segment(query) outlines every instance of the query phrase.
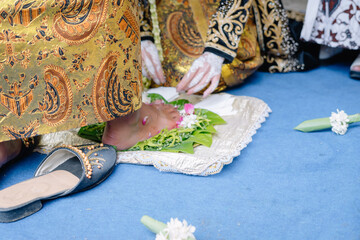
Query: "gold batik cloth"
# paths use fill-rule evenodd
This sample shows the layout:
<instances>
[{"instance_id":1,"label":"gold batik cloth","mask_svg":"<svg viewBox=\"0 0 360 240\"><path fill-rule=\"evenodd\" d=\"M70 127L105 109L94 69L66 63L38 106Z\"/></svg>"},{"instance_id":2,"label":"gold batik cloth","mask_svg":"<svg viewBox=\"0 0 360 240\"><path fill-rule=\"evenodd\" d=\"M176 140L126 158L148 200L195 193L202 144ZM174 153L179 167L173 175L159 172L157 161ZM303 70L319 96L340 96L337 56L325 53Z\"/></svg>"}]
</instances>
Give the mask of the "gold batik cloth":
<instances>
[{"instance_id":1,"label":"gold batik cloth","mask_svg":"<svg viewBox=\"0 0 360 240\"><path fill-rule=\"evenodd\" d=\"M140 108L141 104L141 63L138 1L129 0L1 0L0 5L0 117L0 141L19 138L25 138L61 130L65 130L99 122L109 121L117 117L126 115Z\"/></svg>"},{"instance_id":2,"label":"gold batik cloth","mask_svg":"<svg viewBox=\"0 0 360 240\"><path fill-rule=\"evenodd\" d=\"M161 35L161 41L164 57L163 66L166 82L165 86L175 87L184 75L190 68L194 60L201 56L204 50L209 21L211 17L216 11L220 2L203 0L194 1L160 0L157 5L157 10ZM252 13L249 17L242 35L236 57L232 63L223 65L221 77L219 85L215 91L221 91L230 86L234 86L240 84L259 67L264 62L260 54L260 49L257 40L257 33Z\"/></svg>"}]
</instances>

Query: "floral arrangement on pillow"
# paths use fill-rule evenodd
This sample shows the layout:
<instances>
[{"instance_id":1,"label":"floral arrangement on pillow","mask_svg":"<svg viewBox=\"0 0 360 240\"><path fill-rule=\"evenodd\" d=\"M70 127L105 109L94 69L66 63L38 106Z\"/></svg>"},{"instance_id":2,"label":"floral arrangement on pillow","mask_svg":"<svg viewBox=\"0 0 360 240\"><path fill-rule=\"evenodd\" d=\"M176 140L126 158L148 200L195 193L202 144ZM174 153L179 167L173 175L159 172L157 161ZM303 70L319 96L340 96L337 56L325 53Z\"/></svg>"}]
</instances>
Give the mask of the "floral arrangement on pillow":
<instances>
[{"instance_id":1,"label":"floral arrangement on pillow","mask_svg":"<svg viewBox=\"0 0 360 240\"><path fill-rule=\"evenodd\" d=\"M158 151L175 152L194 153L194 146L202 145L210 147L212 143L212 136L216 131L213 125L218 125L226 123L219 115L205 109L198 109L193 107L195 106L187 100L181 99L169 102L160 95L153 93L146 96L150 98L150 102L158 101L160 100L167 104L170 104L176 106L181 116L176 128L170 130L164 129L154 136L138 143L125 151ZM99 123L83 127L79 130L78 135L84 138L99 142L101 142L102 137L105 126L105 123Z\"/></svg>"}]
</instances>

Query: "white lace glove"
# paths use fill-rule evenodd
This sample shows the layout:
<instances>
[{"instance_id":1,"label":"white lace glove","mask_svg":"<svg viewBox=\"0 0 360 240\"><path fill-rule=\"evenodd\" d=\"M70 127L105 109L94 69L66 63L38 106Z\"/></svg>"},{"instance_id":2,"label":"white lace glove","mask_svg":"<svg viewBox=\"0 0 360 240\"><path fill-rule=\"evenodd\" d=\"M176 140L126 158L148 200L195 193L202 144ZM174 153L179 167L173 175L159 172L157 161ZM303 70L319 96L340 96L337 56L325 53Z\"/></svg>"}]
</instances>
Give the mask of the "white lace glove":
<instances>
[{"instance_id":1,"label":"white lace glove","mask_svg":"<svg viewBox=\"0 0 360 240\"><path fill-rule=\"evenodd\" d=\"M206 97L215 90L219 83L221 72L222 65L224 61L224 58L209 52L206 52L193 62L193 63L189 71L185 75L182 79L177 86L177 92L186 91L189 95L198 92L208 85L209 81L211 83L207 90L203 93L203 97Z\"/></svg>"},{"instance_id":2,"label":"white lace glove","mask_svg":"<svg viewBox=\"0 0 360 240\"><path fill-rule=\"evenodd\" d=\"M155 45L152 41L148 40L143 40L145 41L141 41L141 46L142 66L142 72L145 77L149 79L152 79L156 84L160 85L164 83L165 83L165 79L160 60L157 49Z\"/></svg>"}]
</instances>

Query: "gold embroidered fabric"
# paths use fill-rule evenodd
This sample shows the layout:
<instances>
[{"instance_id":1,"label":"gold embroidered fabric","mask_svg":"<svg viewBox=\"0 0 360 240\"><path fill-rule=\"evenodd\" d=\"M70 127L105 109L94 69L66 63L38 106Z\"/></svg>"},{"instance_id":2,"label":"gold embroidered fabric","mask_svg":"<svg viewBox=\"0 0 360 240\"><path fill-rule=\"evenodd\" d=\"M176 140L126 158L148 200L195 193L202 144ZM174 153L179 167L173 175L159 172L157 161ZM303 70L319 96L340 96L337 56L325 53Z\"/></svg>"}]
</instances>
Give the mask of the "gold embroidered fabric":
<instances>
[{"instance_id":1,"label":"gold embroidered fabric","mask_svg":"<svg viewBox=\"0 0 360 240\"><path fill-rule=\"evenodd\" d=\"M262 55L264 58L264 64L260 69L271 72L286 72L304 70L304 65L300 63L295 56L298 50L298 44L292 36L290 32L287 14L279 0L254 0L253 8L255 16L258 34L259 43L261 48Z\"/></svg>"},{"instance_id":2,"label":"gold embroidered fabric","mask_svg":"<svg viewBox=\"0 0 360 240\"><path fill-rule=\"evenodd\" d=\"M201 0L195 2L189 1L162 0L157 2L157 10L161 34L161 42L163 50L164 61L162 62L166 80L165 86L175 87L184 75L190 68L194 60L202 54L205 48L206 36L209 26L210 19L217 10L219 6L219 2L215 1ZM263 60L260 54L260 49L256 40L257 36L256 27L253 19L253 15L246 16L247 24L245 24L241 38L236 49L236 59L231 63L223 65L220 83L216 90L217 92L225 89L226 87L240 84L262 64ZM153 83L153 87L157 86Z\"/></svg>"},{"instance_id":3,"label":"gold embroidered fabric","mask_svg":"<svg viewBox=\"0 0 360 240\"><path fill-rule=\"evenodd\" d=\"M126 115L141 107L141 74L139 12L138 0L130 0L0 0L0 115L0 141L27 137L74 128L98 122L108 121L117 117Z\"/></svg>"},{"instance_id":4,"label":"gold embroidered fabric","mask_svg":"<svg viewBox=\"0 0 360 240\"><path fill-rule=\"evenodd\" d=\"M236 55L237 50L239 47L239 42L240 38L244 31L244 27L246 23L249 16L249 12L251 5L252 0L222 0L215 14L211 17L207 36L207 40L205 44L205 50L212 51L210 52L216 51L215 52L219 51L223 53L223 57L228 61L225 62L231 62Z\"/></svg>"}]
</instances>

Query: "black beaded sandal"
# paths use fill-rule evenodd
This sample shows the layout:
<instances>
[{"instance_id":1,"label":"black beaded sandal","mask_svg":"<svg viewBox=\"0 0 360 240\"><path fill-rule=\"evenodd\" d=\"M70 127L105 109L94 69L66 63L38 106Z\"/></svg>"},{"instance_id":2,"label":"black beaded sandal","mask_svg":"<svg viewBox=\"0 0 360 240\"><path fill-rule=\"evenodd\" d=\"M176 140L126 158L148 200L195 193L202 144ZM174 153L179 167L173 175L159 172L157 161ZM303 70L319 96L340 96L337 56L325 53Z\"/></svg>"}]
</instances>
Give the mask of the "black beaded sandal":
<instances>
[{"instance_id":1,"label":"black beaded sandal","mask_svg":"<svg viewBox=\"0 0 360 240\"><path fill-rule=\"evenodd\" d=\"M28 180L14 185L0 191L0 222L12 222L28 216L38 211L42 208L42 201L56 198L92 188L102 182L110 175L114 168L116 163L116 150L110 145L99 144L96 145L76 147L70 146L62 146L55 149L48 154L36 170L34 178Z\"/></svg>"}]
</instances>

